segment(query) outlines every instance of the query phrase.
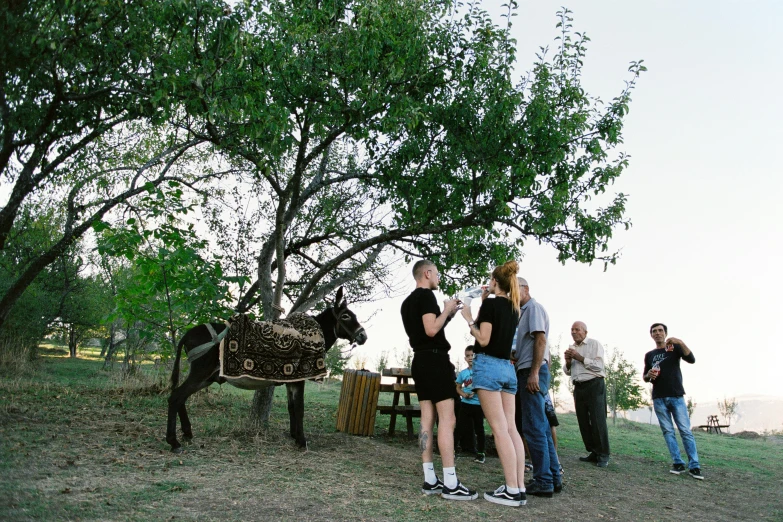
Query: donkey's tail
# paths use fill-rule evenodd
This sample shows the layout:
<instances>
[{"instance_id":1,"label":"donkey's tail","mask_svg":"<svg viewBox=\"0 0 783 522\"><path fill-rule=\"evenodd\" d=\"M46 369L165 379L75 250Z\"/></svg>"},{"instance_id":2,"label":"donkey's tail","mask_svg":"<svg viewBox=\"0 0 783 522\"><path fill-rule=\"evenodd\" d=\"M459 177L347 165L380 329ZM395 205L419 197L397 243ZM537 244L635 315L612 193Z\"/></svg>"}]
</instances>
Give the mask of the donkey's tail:
<instances>
[{"instance_id":1,"label":"donkey's tail","mask_svg":"<svg viewBox=\"0 0 783 522\"><path fill-rule=\"evenodd\" d=\"M182 349L184 345L185 340L185 336L184 334L177 347L176 355L173 369L171 377L171 389L172 391L179 385L180 364Z\"/></svg>"}]
</instances>

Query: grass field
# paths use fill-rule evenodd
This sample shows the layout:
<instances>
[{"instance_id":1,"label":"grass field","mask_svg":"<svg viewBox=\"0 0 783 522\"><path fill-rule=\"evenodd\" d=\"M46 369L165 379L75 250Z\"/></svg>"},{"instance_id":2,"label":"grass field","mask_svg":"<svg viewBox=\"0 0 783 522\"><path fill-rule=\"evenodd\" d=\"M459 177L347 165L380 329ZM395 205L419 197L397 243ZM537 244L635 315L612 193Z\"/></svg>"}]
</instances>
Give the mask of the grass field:
<instances>
[{"instance_id":1,"label":"grass field","mask_svg":"<svg viewBox=\"0 0 783 522\"><path fill-rule=\"evenodd\" d=\"M407 440L402 429L394 439L387 436L388 416L377 416L375 437L356 437L334 431L340 383L307 384L305 426L310 450L300 452L289 437L284 388L278 387L270 429L259 433L248 429L245 421L251 393L226 386L215 386L194 396L188 402L195 438L182 455L173 455L164 440L167 392L143 382L129 382L103 370L95 352L83 351L78 359L69 359L64 350L48 350L35 370L18 375L0 374L0 520L516 520L522 517L538 520L783 520L783 444L773 438L750 440L729 436L695 433L705 481L669 474L669 457L658 426L619 421L609 432L613 455L609 468L603 470L577 461L584 454L574 415L560 414L559 453L565 469L564 491L551 499L529 498L527 507L513 508L498 506L482 500L455 503L420 494L421 464L416 442ZM490 458L482 466L466 456L457 459L457 471L464 483L481 491L495 489L503 478L498 459Z\"/></svg>"}]
</instances>

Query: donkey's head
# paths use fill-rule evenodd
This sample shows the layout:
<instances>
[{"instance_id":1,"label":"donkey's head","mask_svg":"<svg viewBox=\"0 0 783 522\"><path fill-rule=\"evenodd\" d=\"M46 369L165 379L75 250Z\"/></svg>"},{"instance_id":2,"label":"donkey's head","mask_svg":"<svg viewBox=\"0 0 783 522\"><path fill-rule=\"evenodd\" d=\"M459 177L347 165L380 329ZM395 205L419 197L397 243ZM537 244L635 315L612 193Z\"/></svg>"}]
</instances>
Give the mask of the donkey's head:
<instances>
[{"instance_id":1,"label":"donkey's head","mask_svg":"<svg viewBox=\"0 0 783 522\"><path fill-rule=\"evenodd\" d=\"M336 322L334 329L335 335L339 338L346 339L350 342L362 345L367 341L367 334L362 326L358 321L356 316L352 311L348 309L347 301L343 298L343 286L338 289L334 303L331 307L331 311Z\"/></svg>"}]
</instances>

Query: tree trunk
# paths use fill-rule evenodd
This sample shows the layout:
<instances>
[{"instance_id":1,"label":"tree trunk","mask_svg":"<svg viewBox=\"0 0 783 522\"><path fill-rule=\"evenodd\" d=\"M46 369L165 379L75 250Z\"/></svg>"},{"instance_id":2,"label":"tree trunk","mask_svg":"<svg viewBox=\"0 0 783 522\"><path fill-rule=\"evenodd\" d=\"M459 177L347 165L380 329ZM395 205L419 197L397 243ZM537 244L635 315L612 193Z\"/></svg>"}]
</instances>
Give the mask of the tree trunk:
<instances>
[{"instance_id":1,"label":"tree trunk","mask_svg":"<svg viewBox=\"0 0 783 522\"><path fill-rule=\"evenodd\" d=\"M269 386L262 389L256 390L254 394L250 412L250 423L252 427L259 428L264 428L268 427L269 419L271 413L271 409L273 401L275 386ZM281 309L270 307L272 313L267 313L267 309L264 309L264 317L269 317L273 320L278 319L281 314ZM279 304L279 300L276 302Z\"/></svg>"},{"instance_id":2,"label":"tree trunk","mask_svg":"<svg viewBox=\"0 0 783 522\"><path fill-rule=\"evenodd\" d=\"M76 349L75 326L72 324L70 324L68 329L69 333L69 338L68 342L69 350L69 354L71 358L76 358Z\"/></svg>"},{"instance_id":3,"label":"tree trunk","mask_svg":"<svg viewBox=\"0 0 783 522\"><path fill-rule=\"evenodd\" d=\"M108 346L105 357L103 368L106 369L110 367L116 349L115 338L115 326L113 322L110 328L110 333Z\"/></svg>"},{"instance_id":4,"label":"tree trunk","mask_svg":"<svg viewBox=\"0 0 783 522\"><path fill-rule=\"evenodd\" d=\"M272 407L275 386L270 386L259 390L255 391L251 405L250 418L251 426L257 428L267 428Z\"/></svg>"}]
</instances>

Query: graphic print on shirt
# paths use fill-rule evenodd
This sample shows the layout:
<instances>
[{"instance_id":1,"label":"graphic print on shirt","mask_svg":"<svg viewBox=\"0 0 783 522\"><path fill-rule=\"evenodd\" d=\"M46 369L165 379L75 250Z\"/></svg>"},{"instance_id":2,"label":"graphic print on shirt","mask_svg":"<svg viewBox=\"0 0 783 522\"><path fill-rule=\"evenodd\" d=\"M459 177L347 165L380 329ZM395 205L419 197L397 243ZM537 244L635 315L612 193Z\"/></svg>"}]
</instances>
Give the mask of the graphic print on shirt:
<instances>
[{"instance_id":1,"label":"graphic print on shirt","mask_svg":"<svg viewBox=\"0 0 783 522\"><path fill-rule=\"evenodd\" d=\"M463 392L469 395L473 394L472 398L461 397L461 401L468 404L479 405L480 403L477 396L472 388L473 378L473 373L471 369L467 368L459 372L456 383L462 384L463 388Z\"/></svg>"},{"instance_id":2,"label":"graphic print on shirt","mask_svg":"<svg viewBox=\"0 0 783 522\"><path fill-rule=\"evenodd\" d=\"M659 353L661 354L657 354L653 355L652 360L652 366L653 368L658 367L660 370L660 366L663 361L667 358L667 353Z\"/></svg>"}]
</instances>

